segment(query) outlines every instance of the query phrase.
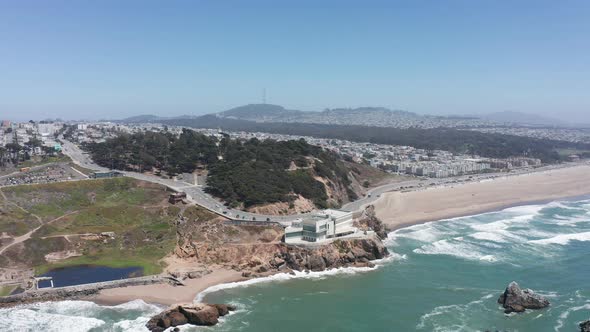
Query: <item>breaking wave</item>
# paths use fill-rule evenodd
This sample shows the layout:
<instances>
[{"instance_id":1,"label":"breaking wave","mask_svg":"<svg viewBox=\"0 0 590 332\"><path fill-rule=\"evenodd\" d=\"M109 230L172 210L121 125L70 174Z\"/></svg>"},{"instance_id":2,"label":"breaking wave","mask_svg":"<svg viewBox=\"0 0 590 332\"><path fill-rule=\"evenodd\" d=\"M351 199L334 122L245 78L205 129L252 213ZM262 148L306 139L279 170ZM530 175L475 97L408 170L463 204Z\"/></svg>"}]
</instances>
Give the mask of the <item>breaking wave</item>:
<instances>
[{"instance_id":1,"label":"breaking wave","mask_svg":"<svg viewBox=\"0 0 590 332\"><path fill-rule=\"evenodd\" d=\"M204 299L208 294L223 290L236 288L247 287L253 285L274 282L282 282L297 279L324 279L331 276L342 275L353 275L355 274L373 271L379 268L384 264L396 260L401 260L405 259L405 256L391 253L391 255L383 259L372 261L376 265L373 267L350 267L336 268L324 271L309 271L305 272L299 271L293 271L293 273L280 273L265 277L251 279L243 281L220 284L209 287L198 294L195 299L195 302L203 302Z\"/></svg>"},{"instance_id":2,"label":"breaking wave","mask_svg":"<svg viewBox=\"0 0 590 332\"><path fill-rule=\"evenodd\" d=\"M68 301L35 303L4 309L0 313L0 326L7 331L46 331L50 332L67 331L79 332L86 331L147 331L145 325L150 318L162 310L159 306L148 304L140 300L136 300L116 306L103 306L87 301Z\"/></svg>"}]
</instances>

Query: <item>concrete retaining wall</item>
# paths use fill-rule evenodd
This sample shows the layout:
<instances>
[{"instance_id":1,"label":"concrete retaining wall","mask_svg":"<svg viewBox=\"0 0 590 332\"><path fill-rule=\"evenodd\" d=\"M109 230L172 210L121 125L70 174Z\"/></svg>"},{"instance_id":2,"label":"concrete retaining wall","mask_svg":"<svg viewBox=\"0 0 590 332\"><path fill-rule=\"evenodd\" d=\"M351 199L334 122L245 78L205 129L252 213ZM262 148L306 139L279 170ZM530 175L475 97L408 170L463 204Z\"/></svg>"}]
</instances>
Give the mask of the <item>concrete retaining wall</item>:
<instances>
[{"instance_id":1,"label":"concrete retaining wall","mask_svg":"<svg viewBox=\"0 0 590 332\"><path fill-rule=\"evenodd\" d=\"M103 289L117 288L122 287L140 285L145 285L163 283L174 283L174 279L167 277L158 275L156 276L148 276L124 279L102 282L56 288L45 288L4 297L0 297L0 307L7 307L25 303L44 301L58 301L92 295L97 293Z\"/></svg>"}]
</instances>

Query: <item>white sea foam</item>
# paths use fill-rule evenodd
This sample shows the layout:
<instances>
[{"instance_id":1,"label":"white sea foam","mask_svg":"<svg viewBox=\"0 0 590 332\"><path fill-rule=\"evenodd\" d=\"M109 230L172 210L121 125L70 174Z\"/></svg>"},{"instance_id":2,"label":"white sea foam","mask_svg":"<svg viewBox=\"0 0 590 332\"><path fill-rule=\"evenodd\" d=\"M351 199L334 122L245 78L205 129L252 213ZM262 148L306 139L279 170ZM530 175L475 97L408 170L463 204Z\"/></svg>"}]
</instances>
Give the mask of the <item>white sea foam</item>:
<instances>
[{"instance_id":1,"label":"white sea foam","mask_svg":"<svg viewBox=\"0 0 590 332\"><path fill-rule=\"evenodd\" d=\"M488 223L474 224L469 226L473 229L477 231L487 232L492 231L504 230L516 224L521 225L529 222L537 215L533 214L528 214L524 215L521 215L492 222Z\"/></svg>"},{"instance_id":2,"label":"white sea foam","mask_svg":"<svg viewBox=\"0 0 590 332\"><path fill-rule=\"evenodd\" d=\"M551 244L566 245L571 241L590 241L590 232L584 232L582 233L561 234L553 237L535 240L527 241L530 243L534 244L547 245Z\"/></svg>"},{"instance_id":3,"label":"white sea foam","mask_svg":"<svg viewBox=\"0 0 590 332\"><path fill-rule=\"evenodd\" d=\"M142 316L132 320L124 320L113 324L113 331L123 331L127 332L138 331L145 331L147 332L147 328L145 326L152 316Z\"/></svg>"},{"instance_id":4,"label":"white sea foam","mask_svg":"<svg viewBox=\"0 0 590 332\"><path fill-rule=\"evenodd\" d=\"M581 310L590 310L590 304L584 304L586 305L577 306L569 308L567 310L560 314L559 319L558 317L557 323L554 327L554 330L557 332L561 331L561 329L564 325L564 323L572 312L575 312Z\"/></svg>"},{"instance_id":5,"label":"white sea foam","mask_svg":"<svg viewBox=\"0 0 590 332\"><path fill-rule=\"evenodd\" d=\"M478 248L475 246L463 241L459 242L455 240L440 240L431 244L425 245L419 248L413 250L414 253L428 255L448 255L470 260L474 260L490 262L494 262L498 260L494 255L480 252Z\"/></svg>"},{"instance_id":6,"label":"white sea foam","mask_svg":"<svg viewBox=\"0 0 590 332\"><path fill-rule=\"evenodd\" d=\"M474 307L480 307L480 310L487 311L484 303L496 295L494 294L488 294L477 300L464 304L440 306L436 307L430 312L421 316L420 321L416 327L416 329L423 329L428 328L433 331L464 331L473 311ZM441 317L447 321L443 326L439 325L437 318ZM453 318L454 323L450 323L448 319Z\"/></svg>"},{"instance_id":7,"label":"white sea foam","mask_svg":"<svg viewBox=\"0 0 590 332\"><path fill-rule=\"evenodd\" d=\"M116 306L103 306L87 301L71 301L45 302L23 305L12 308L4 309L0 312L0 325L3 329L14 331L89 331L93 330L124 331L146 331L145 325L151 316L160 312L162 308L144 302L140 300L136 300ZM129 316L129 319L123 319L117 322L108 322L103 318L110 315L109 311L116 311L118 315Z\"/></svg>"},{"instance_id":8,"label":"white sea foam","mask_svg":"<svg viewBox=\"0 0 590 332\"><path fill-rule=\"evenodd\" d=\"M581 223L586 223L590 224L590 214L586 214L582 216L571 216L555 215L552 220L552 223L557 224L563 226L577 227Z\"/></svg>"},{"instance_id":9,"label":"white sea foam","mask_svg":"<svg viewBox=\"0 0 590 332\"><path fill-rule=\"evenodd\" d=\"M497 233L489 232L479 232L471 234L469 236L475 239L487 241L497 242L500 243L504 243L508 242L503 236Z\"/></svg>"},{"instance_id":10,"label":"white sea foam","mask_svg":"<svg viewBox=\"0 0 590 332\"><path fill-rule=\"evenodd\" d=\"M503 210L503 212L508 212L521 214L526 215L536 215L542 210L548 206L545 205L526 205L522 206L518 206L509 208Z\"/></svg>"},{"instance_id":11,"label":"white sea foam","mask_svg":"<svg viewBox=\"0 0 590 332\"><path fill-rule=\"evenodd\" d=\"M374 271L386 263L395 260L406 259L406 255L399 255L391 252L391 255L383 259L372 261L376 265L373 267L347 267L314 272L314 271L305 272L297 271L293 271L294 274L286 273L280 273L266 277L250 279L245 281L226 283L212 286L204 290L197 295L194 302L202 302L205 296L211 293L226 289L240 288L262 283L277 282L281 282L296 279L325 279L326 277L338 275L351 275L359 273Z\"/></svg>"},{"instance_id":12,"label":"white sea foam","mask_svg":"<svg viewBox=\"0 0 590 332\"><path fill-rule=\"evenodd\" d=\"M435 225L431 224L422 224L409 227L394 232L390 235L392 242L397 238L407 238L415 240L422 242L431 242L435 241L448 234L437 229Z\"/></svg>"},{"instance_id":13,"label":"white sea foam","mask_svg":"<svg viewBox=\"0 0 590 332\"><path fill-rule=\"evenodd\" d=\"M99 319L90 317L85 317L81 315L69 315L48 313L27 308L19 307L8 309L0 315L0 325L4 331L40 331L53 332L64 331L65 326L68 331L77 332L88 331L104 326L105 322ZM61 302L55 302L48 305L59 307Z\"/></svg>"}]
</instances>

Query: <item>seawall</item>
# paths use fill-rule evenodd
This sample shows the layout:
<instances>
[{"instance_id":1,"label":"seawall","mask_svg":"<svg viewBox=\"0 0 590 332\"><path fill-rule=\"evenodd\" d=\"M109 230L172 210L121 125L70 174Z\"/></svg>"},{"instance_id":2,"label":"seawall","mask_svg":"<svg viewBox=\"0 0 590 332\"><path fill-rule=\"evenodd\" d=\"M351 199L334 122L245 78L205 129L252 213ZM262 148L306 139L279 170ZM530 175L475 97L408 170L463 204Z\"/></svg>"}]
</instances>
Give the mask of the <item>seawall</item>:
<instances>
[{"instance_id":1,"label":"seawall","mask_svg":"<svg viewBox=\"0 0 590 332\"><path fill-rule=\"evenodd\" d=\"M158 275L154 276L148 276L124 279L102 282L55 288L46 288L28 291L18 294L2 297L0 297L0 308L13 306L21 304L46 301L57 301L69 299L74 299L97 294L100 290L114 288L141 285L146 285L164 283L178 284L178 281L170 277Z\"/></svg>"}]
</instances>

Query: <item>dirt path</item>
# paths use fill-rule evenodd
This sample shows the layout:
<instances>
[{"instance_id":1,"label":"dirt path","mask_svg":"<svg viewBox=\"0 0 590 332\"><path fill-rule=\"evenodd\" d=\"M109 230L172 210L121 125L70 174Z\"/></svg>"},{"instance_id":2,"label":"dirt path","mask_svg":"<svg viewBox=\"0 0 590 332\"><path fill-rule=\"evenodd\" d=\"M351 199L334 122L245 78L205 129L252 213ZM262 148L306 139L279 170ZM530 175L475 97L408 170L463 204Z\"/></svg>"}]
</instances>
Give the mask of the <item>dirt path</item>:
<instances>
[{"instance_id":1,"label":"dirt path","mask_svg":"<svg viewBox=\"0 0 590 332\"><path fill-rule=\"evenodd\" d=\"M71 234L64 234L52 235L48 236L40 237L42 239L53 238L57 238L62 237L66 239L66 241L71 242L70 237L79 236L94 236L98 234L96 233L73 233Z\"/></svg>"},{"instance_id":2,"label":"dirt path","mask_svg":"<svg viewBox=\"0 0 590 332\"><path fill-rule=\"evenodd\" d=\"M80 212L78 211L73 211L51 220L45 223L43 223L42 219L36 215L29 212L23 208L12 202L8 202L18 207L27 213L35 217L39 221L40 225L34 229L23 235L14 238L14 241L1 248L0 249L0 255L4 253L8 249L15 245L23 242L31 238L32 234L33 234L43 226L51 223L61 219L65 217ZM5 197L3 193L2 192L2 196ZM0 191L1 194L1 188Z\"/></svg>"}]
</instances>

